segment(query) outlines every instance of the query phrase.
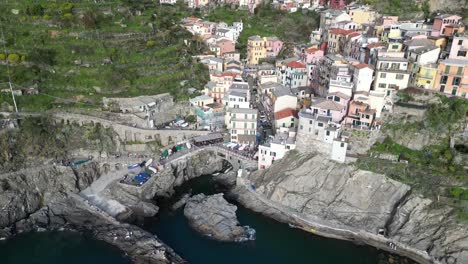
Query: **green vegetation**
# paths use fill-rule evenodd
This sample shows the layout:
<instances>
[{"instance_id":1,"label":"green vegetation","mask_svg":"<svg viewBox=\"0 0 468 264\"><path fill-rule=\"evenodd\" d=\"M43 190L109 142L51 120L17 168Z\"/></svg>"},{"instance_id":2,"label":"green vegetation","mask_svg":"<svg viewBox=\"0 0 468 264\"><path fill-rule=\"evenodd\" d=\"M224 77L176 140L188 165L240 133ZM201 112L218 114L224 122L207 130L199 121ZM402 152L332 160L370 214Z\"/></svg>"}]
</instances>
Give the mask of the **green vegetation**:
<instances>
[{"instance_id":1,"label":"green vegetation","mask_svg":"<svg viewBox=\"0 0 468 264\"><path fill-rule=\"evenodd\" d=\"M266 2L256 9L256 12L253 16L246 11L236 11L227 6L217 8L208 13L204 18L210 21L223 21L229 24L242 20L244 24L244 29L240 36L236 47L240 50L242 55L246 53L247 43L248 37L253 35L268 36L276 36L282 39L286 44L297 43L305 43L309 41L310 33L319 27L319 14L309 11L306 15L299 12L292 13L272 8L270 3Z\"/></svg>"},{"instance_id":2,"label":"green vegetation","mask_svg":"<svg viewBox=\"0 0 468 264\"><path fill-rule=\"evenodd\" d=\"M384 124L381 131L389 136L382 142L375 144L371 149L372 157L360 157L357 163L359 168L385 174L394 179L410 185L415 190L435 200L442 196L440 203L447 204L456 208L460 220L468 220L468 193L467 189L468 183L468 172L465 167L464 154L456 149L450 149L448 137L458 133L463 126L464 119L468 110L468 102L462 99L439 96L430 100L439 102L428 105L425 115L420 121L396 119ZM396 139L403 139L405 135L422 137L430 135L430 144L423 146L420 150L412 149L397 143ZM405 160L409 163L393 162L376 158L379 153L393 154L399 156L401 160ZM401 102L417 102L418 95L399 92L398 97Z\"/></svg>"},{"instance_id":3,"label":"green vegetation","mask_svg":"<svg viewBox=\"0 0 468 264\"><path fill-rule=\"evenodd\" d=\"M177 98L185 96L187 87L201 88L208 81L208 74L203 66L193 62L191 56L201 53L206 48L202 45L189 45L194 41L192 36L177 24L182 18L192 14L183 5L169 6L161 6L150 0L135 1L119 0L111 0L97 4L92 1L77 1L73 3L63 0L52 1L39 0L35 1L3 1L0 5L2 11L1 24L4 32L7 54L1 53L0 59L9 61L11 78L16 90L33 86L37 86L41 95L18 98L18 107L23 110L35 111L48 109L59 105L63 107L100 107L101 98L115 96L131 96L169 92ZM5 90L8 79L6 65L0 65L0 88ZM0 95L0 104L6 102L12 106L11 96ZM11 13L12 8L20 11L18 15ZM185 85L181 85L182 80L189 80Z\"/></svg>"},{"instance_id":4,"label":"green vegetation","mask_svg":"<svg viewBox=\"0 0 468 264\"><path fill-rule=\"evenodd\" d=\"M42 118L33 118L21 119L21 128L17 130L8 130L0 134L0 171L13 171L32 164L40 164L43 160L52 158L57 160L66 159L75 149L84 148L101 152L111 152L115 150L114 134L112 130L104 128L100 126L81 126L58 124L48 118L44 117Z\"/></svg>"},{"instance_id":5,"label":"green vegetation","mask_svg":"<svg viewBox=\"0 0 468 264\"><path fill-rule=\"evenodd\" d=\"M427 2L425 2L421 5L417 5L416 1L394 0L384 0L386 1L378 0L364 0L361 2L372 6L381 13L385 15L392 15L399 16L405 19L408 19L415 15L413 14L419 12L429 13L429 7Z\"/></svg>"},{"instance_id":6,"label":"green vegetation","mask_svg":"<svg viewBox=\"0 0 468 264\"><path fill-rule=\"evenodd\" d=\"M434 103L429 105L424 119L423 121L415 122L402 122L400 119L395 122L385 124L384 130L399 131L415 131L423 129L426 130L444 132L450 132L459 129L468 110L468 101L460 98L451 98L441 95L436 95L440 101L440 103ZM406 102L414 100L412 96L406 92L399 92L398 95L400 102Z\"/></svg>"}]
</instances>

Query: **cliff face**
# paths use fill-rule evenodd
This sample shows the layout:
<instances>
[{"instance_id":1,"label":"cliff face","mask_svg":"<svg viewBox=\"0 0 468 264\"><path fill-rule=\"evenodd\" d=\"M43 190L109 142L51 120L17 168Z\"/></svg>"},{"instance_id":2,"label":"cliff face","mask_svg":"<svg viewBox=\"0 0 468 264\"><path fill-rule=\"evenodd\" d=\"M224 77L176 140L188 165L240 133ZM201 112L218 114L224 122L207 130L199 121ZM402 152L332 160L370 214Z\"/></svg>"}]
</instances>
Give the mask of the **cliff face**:
<instances>
[{"instance_id":1,"label":"cliff face","mask_svg":"<svg viewBox=\"0 0 468 264\"><path fill-rule=\"evenodd\" d=\"M162 172L155 175L147 182L143 186L139 187L125 185L115 182L109 185L107 189L103 192L103 196L108 200L115 200L126 208L125 212L118 216L119 219L129 219L133 216L142 216L147 217L154 216L157 212L158 208L151 200L156 196L160 196L169 197L174 193L174 188L191 179L203 175L212 174L215 172L222 170L223 164L222 159L213 152L207 151L203 151L182 158L172 163Z\"/></svg>"},{"instance_id":2,"label":"cliff face","mask_svg":"<svg viewBox=\"0 0 468 264\"><path fill-rule=\"evenodd\" d=\"M81 167L80 172L74 172L71 167L51 166L45 166L41 168L34 168L12 173L0 174L0 207L5 213L0 214L0 229L12 225L18 221L27 217L41 208L46 205L53 196L60 193L76 193L86 188L92 182L100 176L97 164L93 163Z\"/></svg>"},{"instance_id":3,"label":"cliff face","mask_svg":"<svg viewBox=\"0 0 468 264\"><path fill-rule=\"evenodd\" d=\"M396 241L403 242L413 247L427 252L443 263L468 263L468 227L457 224L450 208L445 207L435 207L434 202L411 193L409 186L387 178L383 175L356 169L352 166L325 160L319 155L301 155L296 152L291 152L287 157L276 163L269 169L265 171L259 171L249 176L249 180L256 186L256 192L261 193L269 199L303 214L308 218L336 226L340 228L349 228L355 230L365 230L376 235L379 228L386 228L390 237Z\"/></svg>"},{"instance_id":4,"label":"cliff face","mask_svg":"<svg viewBox=\"0 0 468 264\"><path fill-rule=\"evenodd\" d=\"M39 228L52 229L68 228L80 231L91 232L98 239L103 240L119 248L131 257L135 263L183 263L182 259L156 237L150 233L132 225L120 223L89 204L77 194L86 188L100 176L100 166L96 163L81 166L75 171L69 167L53 166L47 166L0 175L0 238L6 238L18 233L31 231Z\"/></svg>"}]
</instances>

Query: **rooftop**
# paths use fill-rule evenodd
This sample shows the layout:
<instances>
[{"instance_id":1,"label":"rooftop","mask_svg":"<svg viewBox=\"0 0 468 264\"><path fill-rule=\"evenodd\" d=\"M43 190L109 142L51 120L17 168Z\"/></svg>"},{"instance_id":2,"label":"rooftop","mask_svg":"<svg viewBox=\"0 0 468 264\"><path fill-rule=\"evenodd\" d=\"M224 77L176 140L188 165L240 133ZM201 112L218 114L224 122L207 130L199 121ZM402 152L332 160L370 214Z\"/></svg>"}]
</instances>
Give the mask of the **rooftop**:
<instances>
[{"instance_id":1,"label":"rooftop","mask_svg":"<svg viewBox=\"0 0 468 264\"><path fill-rule=\"evenodd\" d=\"M233 113L237 113L254 114L258 114L258 110L257 109L247 108L231 108L229 111L229 112Z\"/></svg>"},{"instance_id":2,"label":"rooftop","mask_svg":"<svg viewBox=\"0 0 468 264\"><path fill-rule=\"evenodd\" d=\"M322 109L330 110L335 111L341 111L346 107L342 105L333 101L328 100L324 99L320 99L313 103L312 103L311 107Z\"/></svg>"},{"instance_id":3,"label":"rooftop","mask_svg":"<svg viewBox=\"0 0 468 264\"><path fill-rule=\"evenodd\" d=\"M294 68L306 68L306 66L305 65L301 63L296 61L292 61L292 62L287 63L287 67Z\"/></svg>"},{"instance_id":4,"label":"rooftop","mask_svg":"<svg viewBox=\"0 0 468 264\"><path fill-rule=\"evenodd\" d=\"M285 109L275 113L275 120L278 120L289 117L293 117L298 118L298 111L294 109L290 108L286 108L288 109Z\"/></svg>"}]
</instances>

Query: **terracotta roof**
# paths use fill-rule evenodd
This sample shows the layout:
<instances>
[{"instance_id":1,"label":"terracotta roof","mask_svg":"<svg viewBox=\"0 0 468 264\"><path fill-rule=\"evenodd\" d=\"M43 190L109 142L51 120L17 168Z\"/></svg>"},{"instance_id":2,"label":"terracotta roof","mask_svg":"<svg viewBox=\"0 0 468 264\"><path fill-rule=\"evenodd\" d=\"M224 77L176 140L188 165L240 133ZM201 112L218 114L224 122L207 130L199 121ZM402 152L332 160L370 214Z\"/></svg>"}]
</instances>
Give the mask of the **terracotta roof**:
<instances>
[{"instance_id":1,"label":"terracotta roof","mask_svg":"<svg viewBox=\"0 0 468 264\"><path fill-rule=\"evenodd\" d=\"M335 29L331 29L330 32L331 34L340 35L347 35L356 31L352 30L346 30L339 28L333 28Z\"/></svg>"},{"instance_id":2,"label":"terracotta roof","mask_svg":"<svg viewBox=\"0 0 468 264\"><path fill-rule=\"evenodd\" d=\"M367 45L367 46L365 47L369 49L378 47L382 47L385 45L382 43L378 42L376 43L372 43Z\"/></svg>"},{"instance_id":3,"label":"terracotta roof","mask_svg":"<svg viewBox=\"0 0 468 264\"><path fill-rule=\"evenodd\" d=\"M296 61L292 61L292 62L287 63L287 67L294 68L306 68L306 66L305 65L301 63Z\"/></svg>"},{"instance_id":4,"label":"terracotta roof","mask_svg":"<svg viewBox=\"0 0 468 264\"><path fill-rule=\"evenodd\" d=\"M231 72L224 72L220 75L224 77L227 76L236 77L237 75Z\"/></svg>"},{"instance_id":5,"label":"terracotta roof","mask_svg":"<svg viewBox=\"0 0 468 264\"><path fill-rule=\"evenodd\" d=\"M275 113L275 120L279 120L285 118L293 116L293 117L298 118L298 111L294 109L290 108L286 108L288 109L285 109Z\"/></svg>"},{"instance_id":6,"label":"terracotta roof","mask_svg":"<svg viewBox=\"0 0 468 264\"><path fill-rule=\"evenodd\" d=\"M307 53L316 53L314 52L319 51L319 49L315 48L309 48L304 51Z\"/></svg>"},{"instance_id":7,"label":"terracotta roof","mask_svg":"<svg viewBox=\"0 0 468 264\"><path fill-rule=\"evenodd\" d=\"M348 35L351 37L352 39L352 37L356 37L361 35L362 34L358 32L354 32Z\"/></svg>"},{"instance_id":8,"label":"terracotta roof","mask_svg":"<svg viewBox=\"0 0 468 264\"><path fill-rule=\"evenodd\" d=\"M358 63L360 64L356 64L353 66L359 69L367 68L374 69L373 66L369 65L370 64Z\"/></svg>"}]
</instances>

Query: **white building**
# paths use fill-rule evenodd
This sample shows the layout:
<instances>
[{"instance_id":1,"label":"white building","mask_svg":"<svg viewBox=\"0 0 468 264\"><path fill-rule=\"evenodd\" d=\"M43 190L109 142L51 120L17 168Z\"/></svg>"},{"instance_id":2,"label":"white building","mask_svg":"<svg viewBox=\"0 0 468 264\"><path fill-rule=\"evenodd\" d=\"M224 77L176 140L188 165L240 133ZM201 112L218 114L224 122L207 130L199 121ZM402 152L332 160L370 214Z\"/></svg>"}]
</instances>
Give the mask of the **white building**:
<instances>
[{"instance_id":1,"label":"white building","mask_svg":"<svg viewBox=\"0 0 468 264\"><path fill-rule=\"evenodd\" d=\"M293 128L297 127L298 123L298 113L296 109L288 108L274 113L275 121L275 126L277 129L282 128Z\"/></svg>"},{"instance_id":2,"label":"white building","mask_svg":"<svg viewBox=\"0 0 468 264\"><path fill-rule=\"evenodd\" d=\"M295 88L300 87L307 86L308 82L308 78L306 65L296 61L292 61L294 62L291 62L286 65L286 69L284 74L282 74L282 84L290 88Z\"/></svg>"},{"instance_id":3,"label":"white building","mask_svg":"<svg viewBox=\"0 0 468 264\"><path fill-rule=\"evenodd\" d=\"M387 57L379 56L377 60L376 67L376 73L374 85L374 90L378 92L382 93L391 100L392 97L395 91L407 88L409 80L408 65L408 59L401 57Z\"/></svg>"},{"instance_id":4,"label":"white building","mask_svg":"<svg viewBox=\"0 0 468 264\"><path fill-rule=\"evenodd\" d=\"M202 95L198 96L189 100L191 105L193 106L202 107L206 106L206 105L214 103L214 99L212 97L205 95Z\"/></svg>"},{"instance_id":5,"label":"white building","mask_svg":"<svg viewBox=\"0 0 468 264\"><path fill-rule=\"evenodd\" d=\"M177 3L177 0L160 0L160 4L168 4L173 5Z\"/></svg>"},{"instance_id":6,"label":"white building","mask_svg":"<svg viewBox=\"0 0 468 264\"><path fill-rule=\"evenodd\" d=\"M277 86L275 86L274 90L270 93L272 93L271 97L274 105L273 106L273 112L275 113L281 111L285 109L296 109L297 107L297 97L291 91L291 89L281 85Z\"/></svg>"},{"instance_id":7,"label":"white building","mask_svg":"<svg viewBox=\"0 0 468 264\"><path fill-rule=\"evenodd\" d=\"M224 100L225 106L226 104L227 109L236 108L248 108L250 107L250 103L248 99L248 91L242 90L231 90L226 94L226 98Z\"/></svg>"},{"instance_id":8,"label":"white building","mask_svg":"<svg viewBox=\"0 0 468 264\"><path fill-rule=\"evenodd\" d=\"M258 116L258 109L242 108L231 108L226 111L226 126L230 133L231 137L231 142L245 144L255 144L256 139Z\"/></svg>"},{"instance_id":9,"label":"white building","mask_svg":"<svg viewBox=\"0 0 468 264\"><path fill-rule=\"evenodd\" d=\"M422 65L436 63L438 61L441 49L438 47L431 45L433 46L414 48L416 49L409 49L407 52L407 57L409 61L414 63L418 65Z\"/></svg>"},{"instance_id":10,"label":"white building","mask_svg":"<svg viewBox=\"0 0 468 264\"><path fill-rule=\"evenodd\" d=\"M359 91L368 92L370 91L372 82L373 80L373 71L374 73L373 67L367 64L363 64L362 63L354 65L353 82L354 85L353 90L355 92Z\"/></svg>"},{"instance_id":11,"label":"white building","mask_svg":"<svg viewBox=\"0 0 468 264\"><path fill-rule=\"evenodd\" d=\"M332 145L331 159L339 162L344 163L346 159L346 155L347 151L348 143L345 139L346 138L337 138L333 140Z\"/></svg>"},{"instance_id":12,"label":"white building","mask_svg":"<svg viewBox=\"0 0 468 264\"><path fill-rule=\"evenodd\" d=\"M281 129L269 142L265 144L259 145L258 156L258 169L261 170L266 169L272 165L275 161L283 158L288 151L296 148L296 143L295 141L296 133L294 129Z\"/></svg>"},{"instance_id":13,"label":"white building","mask_svg":"<svg viewBox=\"0 0 468 264\"><path fill-rule=\"evenodd\" d=\"M352 96L353 92L353 83L349 81L339 80L330 80L329 89L329 93L333 93L338 92L345 94L349 96Z\"/></svg>"}]
</instances>

